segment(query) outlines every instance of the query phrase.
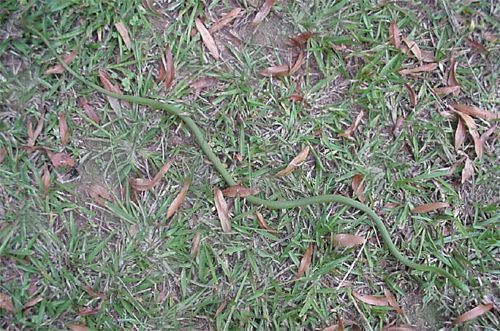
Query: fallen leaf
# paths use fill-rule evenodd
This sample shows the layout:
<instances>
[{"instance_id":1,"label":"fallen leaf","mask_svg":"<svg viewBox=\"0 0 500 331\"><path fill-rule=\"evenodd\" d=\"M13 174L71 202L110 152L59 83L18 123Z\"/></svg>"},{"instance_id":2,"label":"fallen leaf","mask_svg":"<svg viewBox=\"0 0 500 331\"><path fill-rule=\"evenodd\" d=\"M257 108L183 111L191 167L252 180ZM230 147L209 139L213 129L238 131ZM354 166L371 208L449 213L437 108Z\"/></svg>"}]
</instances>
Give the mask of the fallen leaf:
<instances>
[{"instance_id":1,"label":"fallen leaf","mask_svg":"<svg viewBox=\"0 0 500 331\"><path fill-rule=\"evenodd\" d=\"M418 45L415 41L412 40L407 38L408 37L403 37L402 39L404 43L408 46L409 49L414 55L417 59L417 60L421 60L422 58L422 53Z\"/></svg>"},{"instance_id":2,"label":"fallen leaf","mask_svg":"<svg viewBox=\"0 0 500 331\"><path fill-rule=\"evenodd\" d=\"M126 27L123 22L119 22L115 24L115 27L120 35L126 47L130 50L132 45L131 44L131 40L129 36L128 31Z\"/></svg>"},{"instance_id":3,"label":"fallen leaf","mask_svg":"<svg viewBox=\"0 0 500 331\"><path fill-rule=\"evenodd\" d=\"M393 131L393 133L397 138L402 132L405 121L405 118L402 116L398 116L398 117L394 126Z\"/></svg>"},{"instance_id":4,"label":"fallen leaf","mask_svg":"<svg viewBox=\"0 0 500 331\"><path fill-rule=\"evenodd\" d=\"M235 185L222 190L223 195L227 197L246 197L257 194L261 191L260 190L256 188L247 188L241 185Z\"/></svg>"},{"instance_id":5,"label":"fallen leaf","mask_svg":"<svg viewBox=\"0 0 500 331\"><path fill-rule=\"evenodd\" d=\"M364 115L364 111L362 109L358 114L353 124L346 130L340 133L339 132L339 136L350 139L352 139L352 136L361 122L362 119Z\"/></svg>"},{"instance_id":6,"label":"fallen leaf","mask_svg":"<svg viewBox=\"0 0 500 331\"><path fill-rule=\"evenodd\" d=\"M462 177L461 182L462 184L469 180L469 179L473 177L474 173L474 169L472 161L467 157L465 163L464 167L462 171Z\"/></svg>"},{"instance_id":7,"label":"fallen leaf","mask_svg":"<svg viewBox=\"0 0 500 331\"><path fill-rule=\"evenodd\" d=\"M299 70L303 63L304 65L305 61L305 55L303 51L301 51L298 55L296 60L289 70L289 75L292 75Z\"/></svg>"},{"instance_id":8,"label":"fallen leaf","mask_svg":"<svg viewBox=\"0 0 500 331\"><path fill-rule=\"evenodd\" d=\"M214 318L218 316L221 312L223 312L227 305L227 300L223 300L221 304L220 304L216 310L214 317Z\"/></svg>"},{"instance_id":9,"label":"fallen leaf","mask_svg":"<svg viewBox=\"0 0 500 331\"><path fill-rule=\"evenodd\" d=\"M480 43L471 39L465 39L465 42L471 49L472 50L482 53L486 53L488 52L486 48Z\"/></svg>"},{"instance_id":10,"label":"fallen leaf","mask_svg":"<svg viewBox=\"0 0 500 331\"><path fill-rule=\"evenodd\" d=\"M484 144L495 131L496 129L496 125L494 125L491 127L482 134L480 138L481 142ZM0 158L0 164L1 162L1 156Z\"/></svg>"},{"instance_id":11,"label":"fallen leaf","mask_svg":"<svg viewBox=\"0 0 500 331\"><path fill-rule=\"evenodd\" d=\"M460 86L445 86L447 87L435 88L433 90L434 92L439 95L443 95L454 94L458 91L460 90Z\"/></svg>"},{"instance_id":12,"label":"fallen leaf","mask_svg":"<svg viewBox=\"0 0 500 331\"><path fill-rule=\"evenodd\" d=\"M108 73L104 71L99 71L99 77L102 84L107 91L118 94L123 94L119 86L119 85L111 83L111 79Z\"/></svg>"},{"instance_id":13,"label":"fallen leaf","mask_svg":"<svg viewBox=\"0 0 500 331\"><path fill-rule=\"evenodd\" d=\"M78 315L82 316L86 316L95 315L100 311L100 307L96 307L98 308L85 308L81 309L78 311Z\"/></svg>"},{"instance_id":14,"label":"fallen leaf","mask_svg":"<svg viewBox=\"0 0 500 331\"><path fill-rule=\"evenodd\" d=\"M302 48L312 36L315 33L309 32L303 32L305 33L301 33L294 37L289 38L288 42L286 43L290 46L292 46Z\"/></svg>"},{"instance_id":15,"label":"fallen leaf","mask_svg":"<svg viewBox=\"0 0 500 331\"><path fill-rule=\"evenodd\" d=\"M406 69L399 70L399 74L404 76L407 75L412 75L424 72L430 72L434 71L438 67L437 63L428 63L430 64L425 64L417 67Z\"/></svg>"},{"instance_id":16,"label":"fallen leaf","mask_svg":"<svg viewBox=\"0 0 500 331\"><path fill-rule=\"evenodd\" d=\"M398 314L402 315L404 314L401 308L397 302L396 299L390 290L384 287L384 294L388 302L389 306L391 306Z\"/></svg>"},{"instance_id":17,"label":"fallen leaf","mask_svg":"<svg viewBox=\"0 0 500 331\"><path fill-rule=\"evenodd\" d=\"M22 308L24 310L34 306L40 302L43 301L44 298L42 296L38 296L28 301Z\"/></svg>"},{"instance_id":18,"label":"fallen leaf","mask_svg":"<svg viewBox=\"0 0 500 331\"><path fill-rule=\"evenodd\" d=\"M411 208L411 212L416 214L432 212L438 209L447 208L450 206L448 203L442 202L435 202L433 203L429 203L420 205L412 209Z\"/></svg>"},{"instance_id":19,"label":"fallen leaf","mask_svg":"<svg viewBox=\"0 0 500 331\"><path fill-rule=\"evenodd\" d=\"M456 113L459 115L464 122L465 125L468 129L469 133L472 137L474 142L475 151L478 158L481 159L483 152L483 141L481 140L479 135L473 118L470 116L464 113L457 111Z\"/></svg>"},{"instance_id":20,"label":"fallen leaf","mask_svg":"<svg viewBox=\"0 0 500 331\"><path fill-rule=\"evenodd\" d=\"M112 194L103 186L99 184L92 184L87 190L87 192L92 199L101 206L105 206L105 200L109 201L113 201L114 200Z\"/></svg>"},{"instance_id":21,"label":"fallen leaf","mask_svg":"<svg viewBox=\"0 0 500 331\"><path fill-rule=\"evenodd\" d=\"M454 145L456 150L459 150L465 140L466 130L463 120L459 117L458 120L457 127L455 132Z\"/></svg>"},{"instance_id":22,"label":"fallen leaf","mask_svg":"<svg viewBox=\"0 0 500 331\"><path fill-rule=\"evenodd\" d=\"M240 15L242 9L238 7L232 10L226 14L213 24L210 27L208 31L213 34L227 25Z\"/></svg>"},{"instance_id":23,"label":"fallen leaf","mask_svg":"<svg viewBox=\"0 0 500 331\"><path fill-rule=\"evenodd\" d=\"M97 292L92 288L91 287L86 285L87 286L83 286L83 289L90 297L95 298L99 298L103 299L105 298L105 294L101 292Z\"/></svg>"},{"instance_id":24,"label":"fallen leaf","mask_svg":"<svg viewBox=\"0 0 500 331\"><path fill-rule=\"evenodd\" d=\"M405 83L404 85L407 90L409 94L410 105L411 104L414 108L417 104L418 100L417 95L413 89L409 84Z\"/></svg>"},{"instance_id":25,"label":"fallen leaf","mask_svg":"<svg viewBox=\"0 0 500 331\"><path fill-rule=\"evenodd\" d=\"M64 68L61 64L56 64L45 71L45 74L58 74L63 73L65 69ZM71 53L64 55L63 59L64 63L66 63L68 65L76 58L77 54L77 52L76 51L72 51Z\"/></svg>"},{"instance_id":26,"label":"fallen leaf","mask_svg":"<svg viewBox=\"0 0 500 331\"><path fill-rule=\"evenodd\" d=\"M263 216L260 212L256 211L255 213L260 227L268 231L269 232L277 234L278 232L278 231L273 229L268 225Z\"/></svg>"},{"instance_id":27,"label":"fallen leaf","mask_svg":"<svg viewBox=\"0 0 500 331\"><path fill-rule=\"evenodd\" d=\"M377 306L389 306L389 303L386 297L384 296L362 295L356 291L353 291L353 296L357 299L367 304Z\"/></svg>"},{"instance_id":28,"label":"fallen leaf","mask_svg":"<svg viewBox=\"0 0 500 331\"><path fill-rule=\"evenodd\" d=\"M395 21L393 21L390 23L389 30L389 34L390 38L389 39L389 43L396 48L400 49L401 45L400 32Z\"/></svg>"},{"instance_id":29,"label":"fallen leaf","mask_svg":"<svg viewBox=\"0 0 500 331\"><path fill-rule=\"evenodd\" d=\"M448 73L447 82L447 86L451 87L460 86L457 80L456 79L456 70L458 63L455 58L451 58L450 63L450 67ZM454 94L457 94L458 92L459 91L455 91Z\"/></svg>"},{"instance_id":30,"label":"fallen leaf","mask_svg":"<svg viewBox=\"0 0 500 331\"><path fill-rule=\"evenodd\" d=\"M296 276L296 278L299 278L303 276L309 267L311 263L314 246L310 244L301 260Z\"/></svg>"},{"instance_id":31,"label":"fallen leaf","mask_svg":"<svg viewBox=\"0 0 500 331\"><path fill-rule=\"evenodd\" d=\"M82 97L81 97L77 99L78 104L84 111L87 116L93 121L99 125L100 119L96 112L95 112L93 107L89 105L86 99Z\"/></svg>"},{"instance_id":32,"label":"fallen leaf","mask_svg":"<svg viewBox=\"0 0 500 331\"><path fill-rule=\"evenodd\" d=\"M157 185L164 175L169 169L172 163L172 161L168 161L170 162L165 163L152 180L143 178L131 178L130 180L130 184L134 191L146 191L152 188Z\"/></svg>"},{"instance_id":33,"label":"fallen leaf","mask_svg":"<svg viewBox=\"0 0 500 331\"><path fill-rule=\"evenodd\" d=\"M206 88L211 87L217 84L218 80L216 78L210 77L205 77L198 79L191 83L191 87L195 90L195 97L199 96L202 89Z\"/></svg>"},{"instance_id":34,"label":"fallen leaf","mask_svg":"<svg viewBox=\"0 0 500 331\"><path fill-rule=\"evenodd\" d=\"M71 156L64 152L54 153L48 150L46 150L47 155L51 161L54 167L74 167L75 163Z\"/></svg>"},{"instance_id":35,"label":"fallen leaf","mask_svg":"<svg viewBox=\"0 0 500 331\"><path fill-rule=\"evenodd\" d=\"M0 308L12 312L14 312L14 308L13 303L11 297L5 294L1 293L0 294Z\"/></svg>"},{"instance_id":36,"label":"fallen leaf","mask_svg":"<svg viewBox=\"0 0 500 331\"><path fill-rule=\"evenodd\" d=\"M4 161L6 154L7 156L7 151L6 147L2 147L1 149L0 147L0 164Z\"/></svg>"},{"instance_id":37,"label":"fallen leaf","mask_svg":"<svg viewBox=\"0 0 500 331\"><path fill-rule=\"evenodd\" d=\"M216 207L216 208L223 232L228 233L232 232L231 231L231 225L229 217L229 209L227 204L224 198L223 194L221 190L215 187L214 192L214 199Z\"/></svg>"},{"instance_id":38,"label":"fallen leaf","mask_svg":"<svg viewBox=\"0 0 500 331\"><path fill-rule=\"evenodd\" d=\"M337 234L332 237L332 242L335 247L340 248L349 248L357 246L364 244L366 240L364 237L356 235L346 234Z\"/></svg>"},{"instance_id":39,"label":"fallen leaf","mask_svg":"<svg viewBox=\"0 0 500 331\"><path fill-rule=\"evenodd\" d=\"M191 182L191 180L187 178L184 182L182 187L180 191L171 204L168 209L167 212L166 218L168 219L172 217L180 206L184 201Z\"/></svg>"},{"instance_id":40,"label":"fallen leaf","mask_svg":"<svg viewBox=\"0 0 500 331\"><path fill-rule=\"evenodd\" d=\"M304 101L304 95L301 93L294 93L296 94L292 94L289 98L292 102L301 103Z\"/></svg>"},{"instance_id":41,"label":"fallen leaf","mask_svg":"<svg viewBox=\"0 0 500 331\"><path fill-rule=\"evenodd\" d=\"M271 9L275 2L275 0L266 0L262 6L252 22L252 25L256 25L262 22L264 19L269 13Z\"/></svg>"},{"instance_id":42,"label":"fallen leaf","mask_svg":"<svg viewBox=\"0 0 500 331\"><path fill-rule=\"evenodd\" d=\"M484 314L489 311L493 308L493 304L491 303L487 303L489 304L481 304L474 308L459 316L452 322L452 326L454 326L462 323L476 318Z\"/></svg>"},{"instance_id":43,"label":"fallen leaf","mask_svg":"<svg viewBox=\"0 0 500 331\"><path fill-rule=\"evenodd\" d=\"M460 113L466 114L473 117L480 118L486 120L493 120L500 119L500 114L487 111L477 107L468 105L452 103L450 106Z\"/></svg>"},{"instance_id":44,"label":"fallen leaf","mask_svg":"<svg viewBox=\"0 0 500 331\"><path fill-rule=\"evenodd\" d=\"M60 113L58 117L59 121L59 129L60 139L63 146L66 145L69 139L69 131L67 123L65 118L65 114L64 113Z\"/></svg>"},{"instance_id":45,"label":"fallen leaf","mask_svg":"<svg viewBox=\"0 0 500 331\"><path fill-rule=\"evenodd\" d=\"M43 168L43 173L41 178L42 180L42 187L45 195L47 195L50 184L51 179L51 175L47 165L45 164Z\"/></svg>"},{"instance_id":46,"label":"fallen leaf","mask_svg":"<svg viewBox=\"0 0 500 331\"><path fill-rule=\"evenodd\" d=\"M425 62L429 63L432 62L436 62L436 58L433 51L421 50L422 57L422 61Z\"/></svg>"},{"instance_id":47,"label":"fallen leaf","mask_svg":"<svg viewBox=\"0 0 500 331\"><path fill-rule=\"evenodd\" d=\"M310 150L309 146L306 146L306 147L302 149L300 153L288 164L286 168L276 173L275 177L282 177L287 175L291 173L297 168L302 165L307 158Z\"/></svg>"},{"instance_id":48,"label":"fallen leaf","mask_svg":"<svg viewBox=\"0 0 500 331\"><path fill-rule=\"evenodd\" d=\"M27 146L35 146L36 141L38 137L41 133L43 129L44 120L45 114L45 108L42 108L42 110L40 114L40 118L37 123L37 125L34 131L33 131L31 122L28 123L27 134L28 132L28 139Z\"/></svg>"},{"instance_id":49,"label":"fallen leaf","mask_svg":"<svg viewBox=\"0 0 500 331\"><path fill-rule=\"evenodd\" d=\"M259 72L260 75L268 77L281 77L288 76L290 72L290 66L288 65L280 65L276 66L271 66L267 68L260 71Z\"/></svg>"},{"instance_id":50,"label":"fallen leaf","mask_svg":"<svg viewBox=\"0 0 500 331\"><path fill-rule=\"evenodd\" d=\"M364 203L365 201L365 197L363 191L364 191L363 182L363 175L359 174L355 174L352 178L351 186L353 190L354 195L356 195L356 196L360 202Z\"/></svg>"},{"instance_id":51,"label":"fallen leaf","mask_svg":"<svg viewBox=\"0 0 500 331\"><path fill-rule=\"evenodd\" d=\"M72 331L87 331L89 330L86 326L79 324L67 324L66 326Z\"/></svg>"},{"instance_id":52,"label":"fallen leaf","mask_svg":"<svg viewBox=\"0 0 500 331\"><path fill-rule=\"evenodd\" d=\"M198 18L195 19L195 24L197 29L201 36L203 42L209 51L212 56L217 60L219 59L219 51L213 38L210 33L206 28L203 22Z\"/></svg>"},{"instance_id":53,"label":"fallen leaf","mask_svg":"<svg viewBox=\"0 0 500 331\"><path fill-rule=\"evenodd\" d=\"M175 69L172 55L171 50L169 45L167 43L165 50L165 56L161 58L161 63L158 77L157 82L163 81L164 85L168 89L172 87L175 76Z\"/></svg>"},{"instance_id":54,"label":"fallen leaf","mask_svg":"<svg viewBox=\"0 0 500 331\"><path fill-rule=\"evenodd\" d=\"M190 256L194 258L198 255L201 239L201 233L199 232L197 232L194 237L192 241Z\"/></svg>"}]
</instances>

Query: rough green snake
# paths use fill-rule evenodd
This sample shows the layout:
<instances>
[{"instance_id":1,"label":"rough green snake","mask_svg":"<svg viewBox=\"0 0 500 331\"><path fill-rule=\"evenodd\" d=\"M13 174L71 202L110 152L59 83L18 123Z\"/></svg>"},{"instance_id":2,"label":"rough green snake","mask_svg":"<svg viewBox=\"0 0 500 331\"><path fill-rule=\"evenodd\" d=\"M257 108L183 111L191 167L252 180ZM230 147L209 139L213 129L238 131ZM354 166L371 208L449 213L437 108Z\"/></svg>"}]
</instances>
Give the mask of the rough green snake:
<instances>
[{"instance_id":1,"label":"rough green snake","mask_svg":"<svg viewBox=\"0 0 500 331\"><path fill-rule=\"evenodd\" d=\"M424 265L413 262L402 254L395 245L386 227L383 222L373 210L367 206L357 201L347 197L339 195L319 195L310 197L293 200L275 201L262 199L255 196L250 196L245 199L252 204L259 205L272 209L290 209L313 204L328 203L337 203L357 209L365 213L371 218L383 240L385 244L394 258L403 264L413 269L424 272L428 272L443 276L451 282L454 286L467 293L469 292L468 286L445 270L436 266ZM213 166L229 186L237 185L235 181L225 167L215 154L207 142L203 132L196 123L196 122L176 107L172 105L160 102L147 98L113 93L89 81L69 67L58 54L44 35L31 27L27 26L26 28L42 40L54 56L69 73L81 82L99 92L111 97L132 103L150 107L150 108L163 110L183 121L195 138L202 150Z\"/></svg>"}]
</instances>

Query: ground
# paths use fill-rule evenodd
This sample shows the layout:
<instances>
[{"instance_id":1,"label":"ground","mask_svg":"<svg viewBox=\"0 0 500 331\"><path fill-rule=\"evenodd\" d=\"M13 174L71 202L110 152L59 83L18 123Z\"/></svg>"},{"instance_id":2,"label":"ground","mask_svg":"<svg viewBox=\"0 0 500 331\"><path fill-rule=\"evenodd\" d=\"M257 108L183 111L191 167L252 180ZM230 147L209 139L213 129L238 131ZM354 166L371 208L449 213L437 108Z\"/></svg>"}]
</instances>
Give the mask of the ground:
<instances>
[{"instance_id":1,"label":"ground","mask_svg":"<svg viewBox=\"0 0 500 331\"><path fill-rule=\"evenodd\" d=\"M157 330L162 329L206 330L267 329L320 330L343 320L347 329L377 330L390 326L410 326L417 331L449 328L455 317L484 302L498 306L498 152L496 130L484 143L484 155L479 159L469 136L458 150L453 146L457 119L448 106L454 102L476 106L494 113L498 107L498 5L484 1L277 1L263 21L254 27L252 21L264 1L18 1L4 0L0 6L0 150L4 154L0 163L0 293L13 300L13 312L0 308L0 325L7 330L34 329L64 329L76 324L93 329ZM78 52L70 66L100 86L99 71L106 71L124 93L143 96L178 105L201 126L210 145L238 183L260 189L259 196L271 199L292 199L321 194L354 195L350 184L354 175L362 174L365 202L381 216L398 248L409 258L420 263L440 266L467 283L472 293L462 293L441 277L407 268L391 256L366 214L334 203L274 212L248 203L244 198L229 199L232 233L224 234L214 205L213 189L227 187L180 120L155 109L125 103L117 104L74 79L69 73L45 74L57 62L42 41L25 29L28 24L43 32L61 55ZM438 69L414 76L400 76L398 70L418 65L416 58L390 45L389 27L394 20L403 34L434 55ZM235 7L242 7L241 15L213 35L222 57L214 60L194 29L197 16L208 26ZM293 63L298 49L287 44L289 38L306 31L315 32L305 46L305 62L296 73L286 77L264 77L258 73L269 66ZM43 127L34 145L70 155L76 162L73 167L54 167L44 151L26 149L29 139L27 124L37 125L44 109ZM392 307L368 305L354 298L353 291L380 296L389 288L406 314L397 314ZM176 74L171 89L155 79L167 43L171 48ZM133 195L130 178L151 178L170 160L172 166L154 188ZM457 95L438 96L432 89L445 86L452 56L458 61L456 76L461 88ZM494 331L500 323L491 311L456 328ZM364 245L346 249L336 248L329 238L338 233L355 234L368 238ZM274 177L307 145L312 150L305 163L287 177ZM167 220L165 213L187 178L192 180L185 200L173 217ZM447 202L449 207L422 214L411 213L413 207L432 202ZM88 193L98 183L113 196L113 201L99 202ZM295 275L309 245L314 247L311 264L302 278ZM202 77L216 78L216 84L196 94L190 84ZM62 145L58 118L64 113L69 126L69 143ZM365 115L351 139L340 136L363 110ZM83 96L100 117L99 124L91 120L78 100ZM114 25L122 21L127 28L132 44L129 50ZM462 183L462 171L467 158L472 161L475 175ZM260 228L254 213L258 210L277 234ZM494 121L475 119L479 135L495 125ZM409 84L419 97L413 107L404 84ZM289 97L301 90L306 101L298 104ZM51 176L48 188L42 183L45 165ZM198 252L190 254L194 237L200 237ZM470 46L471 39L483 44L485 52Z\"/></svg>"}]
</instances>

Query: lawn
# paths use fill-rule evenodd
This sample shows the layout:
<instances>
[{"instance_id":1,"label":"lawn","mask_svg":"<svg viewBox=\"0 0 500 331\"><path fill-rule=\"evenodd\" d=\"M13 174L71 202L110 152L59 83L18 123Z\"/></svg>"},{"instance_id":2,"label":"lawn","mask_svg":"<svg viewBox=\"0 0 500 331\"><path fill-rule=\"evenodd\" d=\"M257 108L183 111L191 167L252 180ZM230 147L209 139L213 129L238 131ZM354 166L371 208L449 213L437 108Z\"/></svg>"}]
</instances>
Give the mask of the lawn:
<instances>
[{"instance_id":1,"label":"lawn","mask_svg":"<svg viewBox=\"0 0 500 331\"><path fill-rule=\"evenodd\" d=\"M189 1L24 1L3 0L0 6L0 325L5 330L276 330L498 330L500 323L496 313L499 303L499 186L498 139L499 5L489 1L265 1L259 0ZM277 211L250 203L246 197L230 197L236 191L270 200L290 200L325 194L351 197L370 207L382 220L397 248L413 262L440 267L467 285L471 293L459 290L446 277L406 266L392 255L369 215L340 203L316 204ZM229 188L184 122L164 111L105 96L64 69L42 39L30 29L39 30L74 71L109 91L144 97L175 105L202 128L207 143L239 186Z\"/></svg>"}]
</instances>

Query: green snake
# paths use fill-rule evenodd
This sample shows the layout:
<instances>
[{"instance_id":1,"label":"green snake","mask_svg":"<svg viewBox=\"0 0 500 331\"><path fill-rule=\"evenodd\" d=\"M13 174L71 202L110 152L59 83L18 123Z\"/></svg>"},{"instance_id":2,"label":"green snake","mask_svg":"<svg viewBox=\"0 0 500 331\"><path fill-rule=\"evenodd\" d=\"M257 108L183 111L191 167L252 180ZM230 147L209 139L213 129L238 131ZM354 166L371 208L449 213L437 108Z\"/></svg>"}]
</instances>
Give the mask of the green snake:
<instances>
[{"instance_id":1,"label":"green snake","mask_svg":"<svg viewBox=\"0 0 500 331\"><path fill-rule=\"evenodd\" d=\"M247 201L253 204L262 206L272 209L291 209L312 204L337 203L357 209L368 215L373 221L385 244L394 258L408 267L423 272L428 272L442 276L449 280L455 287L467 293L469 292L469 288L461 281L443 269L435 266L418 264L412 261L402 254L395 245L386 227L383 222L373 210L367 206L353 199L339 195L326 194L292 200L277 201L267 200L254 196L245 197ZM206 156L220 175L229 186L233 186L237 184L225 167L213 151L207 142L204 134L195 121L173 105L163 103L147 98L135 96L118 94L109 91L89 81L69 67L58 54L44 35L31 27L26 26L26 28L41 39L61 65L73 76L84 84L105 95L128 102L162 110L180 119L188 128Z\"/></svg>"}]
</instances>

